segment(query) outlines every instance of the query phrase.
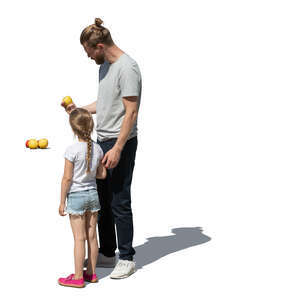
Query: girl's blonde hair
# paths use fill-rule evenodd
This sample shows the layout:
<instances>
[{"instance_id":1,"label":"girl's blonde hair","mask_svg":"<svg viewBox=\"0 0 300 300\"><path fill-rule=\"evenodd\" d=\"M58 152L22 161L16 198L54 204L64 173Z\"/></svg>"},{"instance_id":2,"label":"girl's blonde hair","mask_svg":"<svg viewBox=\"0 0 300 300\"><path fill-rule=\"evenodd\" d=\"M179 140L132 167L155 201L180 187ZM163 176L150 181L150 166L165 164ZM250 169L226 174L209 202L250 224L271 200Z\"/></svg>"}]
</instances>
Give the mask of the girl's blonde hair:
<instances>
[{"instance_id":1,"label":"girl's blonde hair","mask_svg":"<svg viewBox=\"0 0 300 300\"><path fill-rule=\"evenodd\" d=\"M86 42L89 47L91 47L95 48L98 43L102 43L108 46L112 46L114 43L112 39L111 35L108 29L103 26L102 25L103 21L99 18L95 18L95 23L86 27L82 32L80 38L80 42L82 45Z\"/></svg>"},{"instance_id":2,"label":"girl's blonde hair","mask_svg":"<svg viewBox=\"0 0 300 300\"><path fill-rule=\"evenodd\" d=\"M91 157L92 143L91 136L94 126L94 122L92 116L86 109L80 108L75 108L70 114L69 121L72 129L75 135L87 142L87 154L86 158L87 162L87 169L86 173L90 173L90 163Z\"/></svg>"}]
</instances>

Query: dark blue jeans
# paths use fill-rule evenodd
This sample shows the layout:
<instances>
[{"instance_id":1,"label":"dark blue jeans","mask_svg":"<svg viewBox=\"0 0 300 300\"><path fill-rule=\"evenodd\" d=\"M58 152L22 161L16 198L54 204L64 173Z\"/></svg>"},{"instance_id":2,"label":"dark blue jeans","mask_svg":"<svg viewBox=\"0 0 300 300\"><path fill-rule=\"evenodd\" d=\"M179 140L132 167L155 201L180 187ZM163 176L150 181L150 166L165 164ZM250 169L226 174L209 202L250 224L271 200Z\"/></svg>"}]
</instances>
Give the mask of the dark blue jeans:
<instances>
[{"instance_id":1,"label":"dark blue jeans","mask_svg":"<svg viewBox=\"0 0 300 300\"><path fill-rule=\"evenodd\" d=\"M98 219L98 228L100 247L99 252L108 257L115 256L116 245L116 241L115 226L117 231L119 255L120 259L129 260L133 260L133 256L136 252L132 246L133 236L133 223L131 205L131 185L137 146L137 136L127 141L122 151L119 163L115 168L107 170L107 178L104 180L97 180L97 186L101 208ZM113 147L117 139L117 138L102 142L97 141L103 150L104 154Z\"/></svg>"}]
</instances>

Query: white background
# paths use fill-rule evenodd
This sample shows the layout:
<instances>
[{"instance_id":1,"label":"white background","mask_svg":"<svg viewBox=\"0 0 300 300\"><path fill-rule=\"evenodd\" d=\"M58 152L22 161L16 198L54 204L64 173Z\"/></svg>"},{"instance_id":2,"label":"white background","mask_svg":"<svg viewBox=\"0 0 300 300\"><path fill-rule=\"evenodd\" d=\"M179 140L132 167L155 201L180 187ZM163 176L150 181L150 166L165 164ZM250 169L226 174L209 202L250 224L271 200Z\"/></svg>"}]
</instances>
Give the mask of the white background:
<instances>
[{"instance_id":1,"label":"white background","mask_svg":"<svg viewBox=\"0 0 300 300\"><path fill-rule=\"evenodd\" d=\"M4 1L0 6L1 54L0 58L1 136L1 291L7 299L25 298L38 299L152 299L158 298L179 299L299 299L299 208L300 152L299 133L300 25L298 1L216 1L36 1ZM59 104L63 96L70 95L79 107L97 100L98 66L87 57L78 40L82 29L93 22L95 17L100 17L111 32L115 43L138 62L143 76L143 92L139 118L139 142L132 191L135 232L134 244L137 249L138 271L128 279L116 281L108 278L109 270L97 269L101 282L82 289L65 288L57 285L57 278L73 272L73 239L68 219L58 216L60 183L63 172L63 154L66 147L74 141L66 114ZM49 150L30 150L25 148L25 141L30 138L49 138Z\"/></svg>"}]
</instances>

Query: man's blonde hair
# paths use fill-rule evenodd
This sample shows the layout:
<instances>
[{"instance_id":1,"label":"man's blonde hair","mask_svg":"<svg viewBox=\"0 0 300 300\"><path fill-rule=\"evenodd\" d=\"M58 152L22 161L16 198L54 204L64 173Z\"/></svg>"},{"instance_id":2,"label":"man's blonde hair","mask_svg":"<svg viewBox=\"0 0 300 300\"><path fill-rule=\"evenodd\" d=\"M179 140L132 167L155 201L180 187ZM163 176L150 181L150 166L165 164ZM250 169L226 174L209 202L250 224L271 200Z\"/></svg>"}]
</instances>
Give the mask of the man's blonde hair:
<instances>
[{"instance_id":1,"label":"man's blonde hair","mask_svg":"<svg viewBox=\"0 0 300 300\"><path fill-rule=\"evenodd\" d=\"M95 18L95 23L88 26L82 31L80 38L80 42L82 45L87 42L87 46L94 48L95 48L98 43L102 43L108 46L112 46L114 43L111 37L111 35L108 29L102 26L103 21L99 18Z\"/></svg>"}]
</instances>

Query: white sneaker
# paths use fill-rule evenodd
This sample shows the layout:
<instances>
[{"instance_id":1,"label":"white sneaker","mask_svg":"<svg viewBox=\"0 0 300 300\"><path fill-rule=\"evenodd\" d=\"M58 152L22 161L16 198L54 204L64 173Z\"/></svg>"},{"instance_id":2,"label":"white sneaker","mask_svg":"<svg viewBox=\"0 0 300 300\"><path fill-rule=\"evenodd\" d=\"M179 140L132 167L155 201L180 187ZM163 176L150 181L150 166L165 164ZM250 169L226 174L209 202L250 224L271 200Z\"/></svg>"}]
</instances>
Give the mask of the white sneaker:
<instances>
[{"instance_id":1,"label":"white sneaker","mask_svg":"<svg viewBox=\"0 0 300 300\"><path fill-rule=\"evenodd\" d=\"M115 279L120 279L128 277L131 275L135 272L135 262L126 260L122 260L120 258L116 266L113 271L110 275L110 278Z\"/></svg>"},{"instance_id":2,"label":"white sneaker","mask_svg":"<svg viewBox=\"0 0 300 300\"><path fill-rule=\"evenodd\" d=\"M104 256L101 252L100 254L99 252L97 260L96 267L111 268L115 267L116 263L116 257L108 257ZM88 261L88 259L85 259L84 263L84 267L87 267Z\"/></svg>"}]
</instances>

